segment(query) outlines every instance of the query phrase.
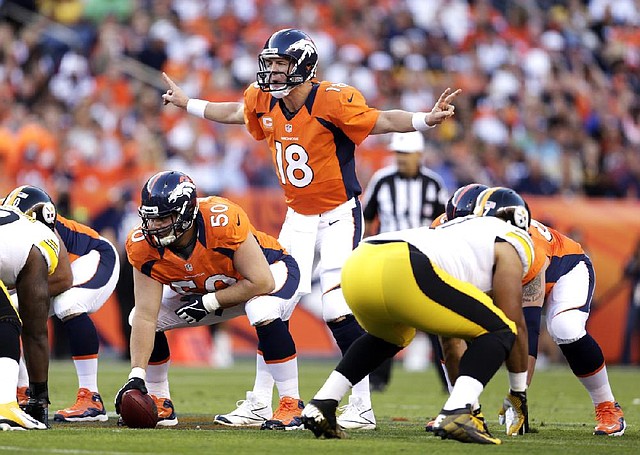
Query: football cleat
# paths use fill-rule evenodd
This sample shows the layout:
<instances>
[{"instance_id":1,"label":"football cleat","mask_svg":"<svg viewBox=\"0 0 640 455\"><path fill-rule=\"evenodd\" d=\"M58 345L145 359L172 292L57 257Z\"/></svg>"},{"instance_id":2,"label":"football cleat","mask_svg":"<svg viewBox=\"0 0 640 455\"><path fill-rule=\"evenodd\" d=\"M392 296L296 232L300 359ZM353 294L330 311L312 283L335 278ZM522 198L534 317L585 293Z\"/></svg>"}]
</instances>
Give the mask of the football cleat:
<instances>
[{"instance_id":1,"label":"football cleat","mask_svg":"<svg viewBox=\"0 0 640 455\"><path fill-rule=\"evenodd\" d=\"M302 400L284 396L280 400L279 405L272 417L268 420L262 423L261 430L293 430L302 429L303 425L301 419L301 412L304 407L304 404Z\"/></svg>"},{"instance_id":2,"label":"football cleat","mask_svg":"<svg viewBox=\"0 0 640 455\"><path fill-rule=\"evenodd\" d=\"M489 432L487 424L484 416L482 412L481 407L477 408L477 409L472 411L472 415L479 419L483 424L484 428L484 429L487 433ZM434 432L434 426L436 419L431 419L425 426L425 431L428 432Z\"/></svg>"},{"instance_id":3,"label":"football cleat","mask_svg":"<svg viewBox=\"0 0 640 455\"><path fill-rule=\"evenodd\" d=\"M624 418L624 414L618 402L608 401L600 403L595 407L596 419L598 423L595 428L594 435L622 436L624 434L626 427L626 422Z\"/></svg>"},{"instance_id":4,"label":"football cleat","mask_svg":"<svg viewBox=\"0 0 640 455\"><path fill-rule=\"evenodd\" d=\"M17 399L18 405L22 407L27 405L27 403L30 397L30 389L27 387L17 387L16 397Z\"/></svg>"},{"instance_id":5,"label":"football cleat","mask_svg":"<svg viewBox=\"0 0 640 455\"><path fill-rule=\"evenodd\" d=\"M484 421L473 415L469 407L452 410L442 410L436 419L433 428L434 434L444 439L454 439L458 441L468 443L491 444L497 445L501 444L501 440L492 436L487 430Z\"/></svg>"},{"instance_id":6,"label":"football cleat","mask_svg":"<svg viewBox=\"0 0 640 455\"><path fill-rule=\"evenodd\" d=\"M58 410L54 415L54 421L59 422L80 422L107 421L108 417L101 397L99 393L91 391L85 388L79 388L77 395L77 399L74 405L68 408L62 410Z\"/></svg>"},{"instance_id":7,"label":"football cleat","mask_svg":"<svg viewBox=\"0 0 640 455\"><path fill-rule=\"evenodd\" d=\"M8 403L0 404L0 429L3 431L26 430L46 430L47 426L43 423L35 419L23 411L18 405L17 401Z\"/></svg>"},{"instance_id":8,"label":"football cleat","mask_svg":"<svg viewBox=\"0 0 640 455\"><path fill-rule=\"evenodd\" d=\"M214 424L218 424L227 426L242 427L252 427L261 426L263 423L272 418L273 412L270 404L264 403L252 392L248 391L246 394L246 399L237 401L235 410L228 414L222 415L216 415L214 418Z\"/></svg>"},{"instance_id":9,"label":"football cleat","mask_svg":"<svg viewBox=\"0 0 640 455\"><path fill-rule=\"evenodd\" d=\"M351 395L349 398L348 404L339 408L341 413L337 418L337 424L344 429L349 429L372 430L376 428L376 420L372 408L364 404L362 398Z\"/></svg>"},{"instance_id":10,"label":"football cleat","mask_svg":"<svg viewBox=\"0 0 640 455\"><path fill-rule=\"evenodd\" d=\"M305 428L311 430L317 438L324 437L327 439L341 439L346 438L346 433L337 425L336 412L338 401L329 399L323 400L312 399L304 408L302 412L301 419Z\"/></svg>"},{"instance_id":11,"label":"football cleat","mask_svg":"<svg viewBox=\"0 0 640 455\"><path fill-rule=\"evenodd\" d=\"M158 419L157 426L174 426L178 424L178 421L172 401L168 398L158 397L154 395L151 395L155 402L157 407L158 413Z\"/></svg>"}]
</instances>

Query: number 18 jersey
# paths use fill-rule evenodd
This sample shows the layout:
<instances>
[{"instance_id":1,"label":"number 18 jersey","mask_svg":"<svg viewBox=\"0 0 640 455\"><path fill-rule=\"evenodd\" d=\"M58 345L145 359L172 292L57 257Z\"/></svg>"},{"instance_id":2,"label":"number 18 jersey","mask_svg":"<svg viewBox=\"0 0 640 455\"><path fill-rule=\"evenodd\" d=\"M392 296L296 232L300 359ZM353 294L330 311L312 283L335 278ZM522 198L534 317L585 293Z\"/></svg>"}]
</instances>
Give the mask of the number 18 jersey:
<instances>
[{"instance_id":1,"label":"number 18 jersey","mask_svg":"<svg viewBox=\"0 0 640 455\"><path fill-rule=\"evenodd\" d=\"M280 184L284 190L287 205L297 212L306 215L316 215L330 210L359 195L362 191L356 176L354 155L355 149L369 134L377 121L379 111L368 106L362 94L356 89L345 84L335 84L325 81L313 83L312 89L304 105L295 113L288 112L283 101L261 91L255 83L246 89L244 96L245 122L248 130L256 140L266 139L272 155L272 159Z\"/></svg>"}]
</instances>

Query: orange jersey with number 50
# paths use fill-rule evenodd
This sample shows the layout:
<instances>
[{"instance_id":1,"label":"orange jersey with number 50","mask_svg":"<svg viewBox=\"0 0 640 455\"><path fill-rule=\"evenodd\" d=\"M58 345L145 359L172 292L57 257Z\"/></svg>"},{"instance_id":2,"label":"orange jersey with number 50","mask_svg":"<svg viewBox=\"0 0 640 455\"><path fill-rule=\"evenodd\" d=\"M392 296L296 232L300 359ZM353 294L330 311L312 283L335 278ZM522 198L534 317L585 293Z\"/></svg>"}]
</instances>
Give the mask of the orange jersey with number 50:
<instances>
[{"instance_id":1,"label":"orange jersey with number 50","mask_svg":"<svg viewBox=\"0 0 640 455\"><path fill-rule=\"evenodd\" d=\"M243 278L233 266L233 254L249 235L254 235L262 249L268 263L271 264L281 259L286 253L275 238L256 230L251 224L244 210L239 206L225 198L213 196L199 200L199 210L195 220L197 240L191 256L186 260L175 254L168 248L155 249L146 241L139 226L135 228L129 233L126 243L126 250L130 263L142 273L163 284L170 285L177 293L205 293L228 287Z\"/></svg>"},{"instance_id":2,"label":"orange jersey with number 50","mask_svg":"<svg viewBox=\"0 0 640 455\"><path fill-rule=\"evenodd\" d=\"M287 110L283 102L260 90L256 84L249 86L244 94L245 123L249 132L257 140L266 139L272 154L272 160L280 183L284 190L287 205L299 213L307 215L319 214L332 209L361 193L361 188L356 176L354 152L356 147L369 135L377 120L380 111L368 106L362 94L356 89L345 84L324 81L314 83L305 103L298 112L292 113Z\"/></svg>"}]
</instances>

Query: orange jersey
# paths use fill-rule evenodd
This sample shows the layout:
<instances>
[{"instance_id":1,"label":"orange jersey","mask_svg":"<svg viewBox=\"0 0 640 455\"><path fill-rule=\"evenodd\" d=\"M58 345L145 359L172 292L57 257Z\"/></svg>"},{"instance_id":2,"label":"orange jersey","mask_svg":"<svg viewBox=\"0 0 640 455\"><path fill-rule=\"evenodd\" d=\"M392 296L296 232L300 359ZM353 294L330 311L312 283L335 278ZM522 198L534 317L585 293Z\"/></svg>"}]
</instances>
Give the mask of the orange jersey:
<instances>
[{"instance_id":1,"label":"orange jersey","mask_svg":"<svg viewBox=\"0 0 640 455\"><path fill-rule=\"evenodd\" d=\"M359 195L362 191L355 172L355 148L369 135L377 120L380 111L368 106L362 94L356 89L345 84L334 84L324 81L315 83L303 107L298 112L291 114L285 107L283 102L262 91L254 84L247 88L244 94L245 123L249 132L257 140L266 140L271 151L273 164L284 192L287 205L297 212L306 215L320 214L336 207L350 199Z\"/></svg>"},{"instance_id":2,"label":"orange jersey","mask_svg":"<svg viewBox=\"0 0 640 455\"><path fill-rule=\"evenodd\" d=\"M113 248L106 240L102 239L96 231L89 227L76 221L68 219L58 215L56 221L55 229L60 236L69 254L70 263L74 261L79 257L83 256L94 250L112 252Z\"/></svg>"},{"instance_id":3,"label":"orange jersey","mask_svg":"<svg viewBox=\"0 0 640 455\"><path fill-rule=\"evenodd\" d=\"M262 249L269 265L276 262L286 254L276 239L255 229L251 224L245 211L239 206L225 198L214 196L199 199L199 210L195 220L197 240L191 256L186 260L175 254L168 248L155 249L146 241L139 226L133 229L127 237L126 250L130 263L142 273L163 284L170 285L177 293L197 293L202 294L228 287L243 278L235 269L233 263L234 252L250 235L254 235Z\"/></svg>"},{"instance_id":4,"label":"orange jersey","mask_svg":"<svg viewBox=\"0 0 640 455\"><path fill-rule=\"evenodd\" d=\"M523 280L523 285L532 280L542 269L547 258L549 259L550 263L545 273L545 277L546 285L545 294L547 296L559 278L574 268L575 265L582 260L588 259L586 254L580 244L552 228L546 226L536 220L532 220L529 232L534 244L535 259L529 271Z\"/></svg>"},{"instance_id":5,"label":"orange jersey","mask_svg":"<svg viewBox=\"0 0 640 455\"><path fill-rule=\"evenodd\" d=\"M434 219L430 226L432 228L434 228L448 221L446 213L443 213Z\"/></svg>"}]
</instances>

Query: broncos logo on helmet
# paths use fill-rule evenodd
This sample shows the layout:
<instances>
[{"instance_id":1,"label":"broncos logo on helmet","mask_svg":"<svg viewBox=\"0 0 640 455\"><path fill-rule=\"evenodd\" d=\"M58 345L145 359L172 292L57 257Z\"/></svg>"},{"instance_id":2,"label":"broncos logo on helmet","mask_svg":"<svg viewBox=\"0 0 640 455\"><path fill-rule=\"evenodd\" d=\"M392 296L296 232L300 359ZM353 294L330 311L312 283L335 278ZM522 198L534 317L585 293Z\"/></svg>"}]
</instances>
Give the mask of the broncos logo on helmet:
<instances>
[{"instance_id":1,"label":"broncos logo on helmet","mask_svg":"<svg viewBox=\"0 0 640 455\"><path fill-rule=\"evenodd\" d=\"M176 171L163 171L152 176L143 187L141 193L141 206L137 209L142 220L142 231L147 242L156 248L166 247L178 240L192 226L198 210L197 192L195 184L186 174ZM171 217L170 223L157 226L157 222L152 221Z\"/></svg>"},{"instance_id":2,"label":"broncos logo on helmet","mask_svg":"<svg viewBox=\"0 0 640 455\"><path fill-rule=\"evenodd\" d=\"M196 189L195 185L189 181L183 181L173 190L171 192L168 197L168 202L175 202L182 196L186 196L189 198L195 193Z\"/></svg>"}]
</instances>

